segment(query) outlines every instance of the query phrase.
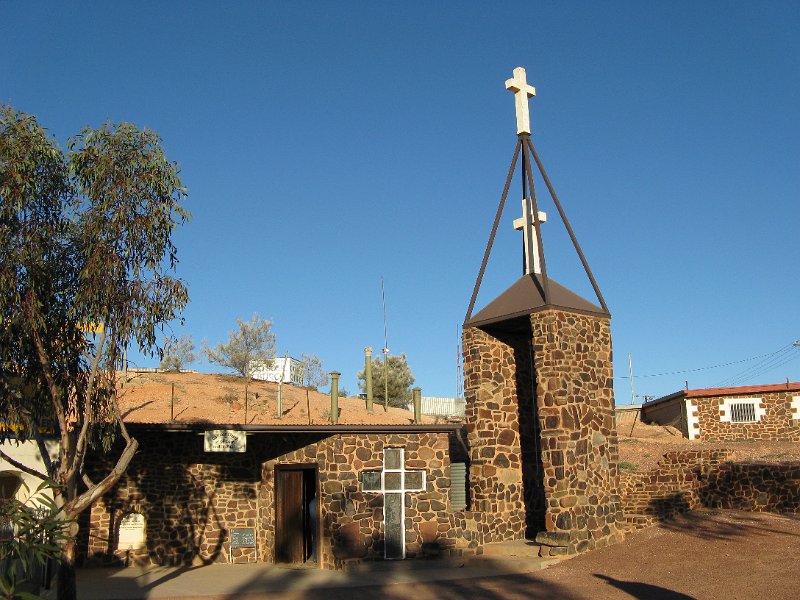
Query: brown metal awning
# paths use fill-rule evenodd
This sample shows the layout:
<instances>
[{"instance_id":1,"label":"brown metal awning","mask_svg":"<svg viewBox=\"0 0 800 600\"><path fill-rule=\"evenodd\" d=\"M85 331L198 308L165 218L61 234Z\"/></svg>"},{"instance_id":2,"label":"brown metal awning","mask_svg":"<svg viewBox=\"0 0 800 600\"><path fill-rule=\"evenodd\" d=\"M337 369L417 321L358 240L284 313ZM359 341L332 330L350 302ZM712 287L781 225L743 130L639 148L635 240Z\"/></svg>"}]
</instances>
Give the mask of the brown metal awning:
<instances>
[{"instance_id":1,"label":"brown metal awning","mask_svg":"<svg viewBox=\"0 0 800 600\"><path fill-rule=\"evenodd\" d=\"M476 327L492 324L537 312L549 308L561 308L573 311L604 316L610 316L608 312L599 307L561 285L551 278L548 279L549 286L550 302L545 303L542 283L533 273L522 277L504 292L464 323L464 327Z\"/></svg>"}]
</instances>

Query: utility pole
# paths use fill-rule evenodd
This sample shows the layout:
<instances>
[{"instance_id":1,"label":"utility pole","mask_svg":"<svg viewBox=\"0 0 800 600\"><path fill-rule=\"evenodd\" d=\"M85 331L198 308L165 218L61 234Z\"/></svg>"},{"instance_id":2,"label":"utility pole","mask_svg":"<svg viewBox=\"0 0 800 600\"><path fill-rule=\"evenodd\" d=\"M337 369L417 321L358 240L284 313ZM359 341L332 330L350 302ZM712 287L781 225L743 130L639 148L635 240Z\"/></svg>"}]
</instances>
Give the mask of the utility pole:
<instances>
[{"instance_id":1,"label":"utility pole","mask_svg":"<svg viewBox=\"0 0 800 600\"><path fill-rule=\"evenodd\" d=\"M631 386L631 404L635 404L635 392L634 387L635 389L634 377L632 363L632 353L629 353L629 367Z\"/></svg>"},{"instance_id":2,"label":"utility pole","mask_svg":"<svg viewBox=\"0 0 800 600\"><path fill-rule=\"evenodd\" d=\"M384 393L384 400L383 404L385 412L388 412L388 360L389 350L388 346L387 319L384 284L384 280L381 276L381 292L383 309L384 327L384 346L382 350L384 357Z\"/></svg>"}]
</instances>

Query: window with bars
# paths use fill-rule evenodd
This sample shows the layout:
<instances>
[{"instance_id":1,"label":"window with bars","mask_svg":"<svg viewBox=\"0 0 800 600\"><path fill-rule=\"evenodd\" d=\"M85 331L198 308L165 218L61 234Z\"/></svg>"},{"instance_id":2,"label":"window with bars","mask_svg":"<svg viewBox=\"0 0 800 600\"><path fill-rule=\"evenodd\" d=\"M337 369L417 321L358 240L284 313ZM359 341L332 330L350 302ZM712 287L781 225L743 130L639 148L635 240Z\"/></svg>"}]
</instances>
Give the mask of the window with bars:
<instances>
[{"instance_id":1,"label":"window with bars","mask_svg":"<svg viewBox=\"0 0 800 600\"><path fill-rule=\"evenodd\" d=\"M741 423L756 422L755 402L739 402L737 403L732 403L730 406L731 421Z\"/></svg>"}]
</instances>

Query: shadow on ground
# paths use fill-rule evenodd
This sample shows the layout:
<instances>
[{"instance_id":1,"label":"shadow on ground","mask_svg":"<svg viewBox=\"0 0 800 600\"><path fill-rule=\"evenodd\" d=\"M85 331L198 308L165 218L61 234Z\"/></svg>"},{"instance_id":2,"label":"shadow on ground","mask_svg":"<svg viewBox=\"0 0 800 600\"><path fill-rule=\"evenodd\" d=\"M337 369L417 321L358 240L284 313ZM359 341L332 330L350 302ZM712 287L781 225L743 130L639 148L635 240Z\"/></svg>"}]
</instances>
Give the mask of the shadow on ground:
<instances>
[{"instance_id":1,"label":"shadow on ground","mask_svg":"<svg viewBox=\"0 0 800 600\"><path fill-rule=\"evenodd\" d=\"M609 576L598 574L594 574L595 577L628 594L633 598L641 600L696 600L694 597L658 586L640 582L620 580Z\"/></svg>"},{"instance_id":2,"label":"shadow on ground","mask_svg":"<svg viewBox=\"0 0 800 600\"><path fill-rule=\"evenodd\" d=\"M717 540L731 540L748 537L768 537L778 534L787 535L793 537L800 537L798 534L789 532L776 526L775 516L789 520L800 521L800 515L776 515L768 513L768 519L765 514L730 510L705 509L701 511L685 512L659 521L660 527L669 531L674 531L706 539Z\"/></svg>"}]
</instances>

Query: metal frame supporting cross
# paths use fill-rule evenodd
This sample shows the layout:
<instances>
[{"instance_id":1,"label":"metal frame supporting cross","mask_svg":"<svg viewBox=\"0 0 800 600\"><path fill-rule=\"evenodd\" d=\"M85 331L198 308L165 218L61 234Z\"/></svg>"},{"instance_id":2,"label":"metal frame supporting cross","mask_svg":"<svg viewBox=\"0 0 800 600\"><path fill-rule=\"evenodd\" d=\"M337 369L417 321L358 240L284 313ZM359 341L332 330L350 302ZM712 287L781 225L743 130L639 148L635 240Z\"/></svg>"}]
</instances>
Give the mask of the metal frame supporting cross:
<instances>
[{"instance_id":1,"label":"metal frame supporting cross","mask_svg":"<svg viewBox=\"0 0 800 600\"><path fill-rule=\"evenodd\" d=\"M515 104L518 134L531 134L528 99L536 95L536 91L534 87L528 84L526 78L526 70L522 67L518 67L513 70L514 77L505 81L506 89L512 91L515 95Z\"/></svg>"},{"instance_id":2,"label":"metal frame supporting cross","mask_svg":"<svg viewBox=\"0 0 800 600\"><path fill-rule=\"evenodd\" d=\"M383 524L384 536L384 559L405 559L405 524L406 492L421 492L426 490L427 470L405 470L405 461L404 448L392 447L383 448L383 469L379 471L375 470L367 470L361 472L362 491L384 494ZM392 517L397 517L397 521L392 521ZM396 544L394 536L398 537Z\"/></svg>"},{"instance_id":3,"label":"metal frame supporting cross","mask_svg":"<svg viewBox=\"0 0 800 600\"><path fill-rule=\"evenodd\" d=\"M526 257L525 270L529 270L529 265L533 266L538 287L545 305L549 305L551 301L549 281L542 242L540 225L544 220L538 210L534 192L533 165L534 162L554 203L558 214L571 240L601 307L600 314L610 315L609 310L559 199L531 140L531 132L528 99L536 95L536 89L527 84L525 68L519 66L513 70L514 77L505 81L505 88L515 93L515 101L518 137L492 227L464 320L465 327L471 322L476 301L483 279L518 160L522 156L523 196L533 205L527 210L523 209L524 232L535 232L536 239L529 235L525 250Z\"/></svg>"}]
</instances>

